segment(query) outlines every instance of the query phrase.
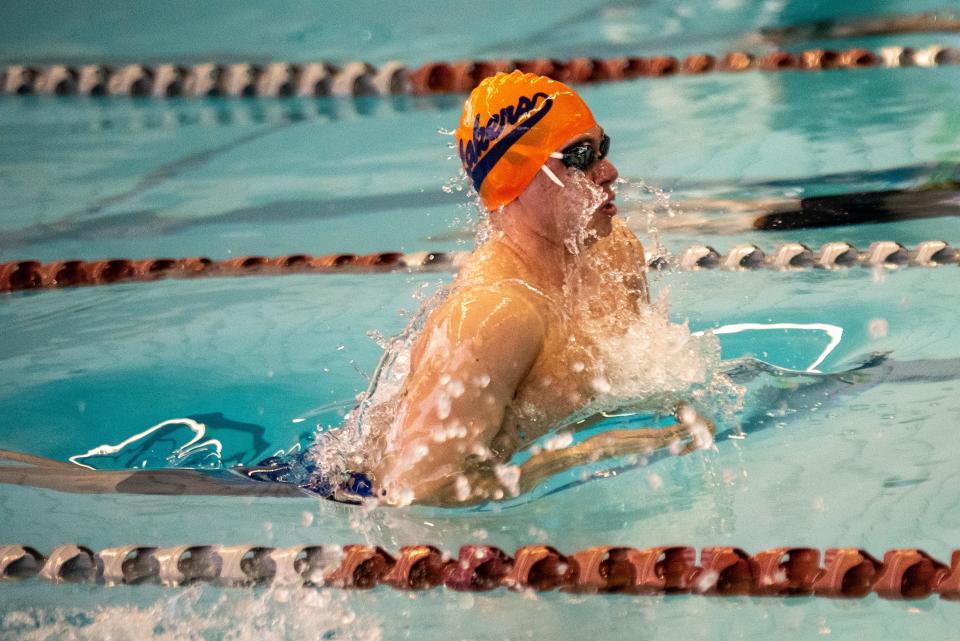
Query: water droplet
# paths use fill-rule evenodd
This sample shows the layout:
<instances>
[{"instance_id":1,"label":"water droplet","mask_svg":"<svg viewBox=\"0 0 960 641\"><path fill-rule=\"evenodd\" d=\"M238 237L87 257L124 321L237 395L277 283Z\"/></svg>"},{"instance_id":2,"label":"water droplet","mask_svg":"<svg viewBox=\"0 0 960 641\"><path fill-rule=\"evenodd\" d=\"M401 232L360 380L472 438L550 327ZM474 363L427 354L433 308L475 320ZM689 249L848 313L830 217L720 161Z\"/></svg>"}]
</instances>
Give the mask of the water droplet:
<instances>
[{"instance_id":1,"label":"water droplet","mask_svg":"<svg viewBox=\"0 0 960 641\"><path fill-rule=\"evenodd\" d=\"M381 349L387 349L387 342L384 336L381 331L375 330L370 330L366 332L366 336L376 343Z\"/></svg>"},{"instance_id":2,"label":"water droplet","mask_svg":"<svg viewBox=\"0 0 960 641\"><path fill-rule=\"evenodd\" d=\"M442 391L439 395L437 402L437 414L440 420L445 420L450 416L452 407L451 406L451 400L449 395Z\"/></svg>"},{"instance_id":3,"label":"water droplet","mask_svg":"<svg viewBox=\"0 0 960 641\"><path fill-rule=\"evenodd\" d=\"M562 432L544 441L543 449L547 451L556 451L570 446L573 441L573 435L569 432Z\"/></svg>"},{"instance_id":4,"label":"water droplet","mask_svg":"<svg viewBox=\"0 0 960 641\"><path fill-rule=\"evenodd\" d=\"M882 318L877 318L869 321L868 328L868 332L872 339L877 339L886 337L888 333L888 322Z\"/></svg>"},{"instance_id":5,"label":"water droplet","mask_svg":"<svg viewBox=\"0 0 960 641\"><path fill-rule=\"evenodd\" d=\"M411 453L411 462L416 462L421 460L426 457L429 453L429 448L424 444L417 444L413 449Z\"/></svg>"},{"instance_id":6,"label":"water droplet","mask_svg":"<svg viewBox=\"0 0 960 641\"><path fill-rule=\"evenodd\" d=\"M605 394L610 392L611 388L610 382L602 376L597 376L591 380L591 387L597 392L601 394Z\"/></svg>"},{"instance_id":7,"label":"water droplet","mask_svg":"<svg viewBox=\"0 0 960 641\"><path fill-rule=\"evenodd\" d=\"M519 482L521 473L519 467L510 465L498 465L493 469L498 480L512 496L518 496L520 491Z\"/></svg>"},{"instance_id":8,"label":"water droplet","mask_svg":"<svg viewBox=\"0 0 960 641\"><path fill-rule=\"evenodd\" d=\"M455 495L457 501L462 502L468 499L470 495L471 487L469 482L464 475L457 476L455 483Z\"/></svg>"}]
</instances>

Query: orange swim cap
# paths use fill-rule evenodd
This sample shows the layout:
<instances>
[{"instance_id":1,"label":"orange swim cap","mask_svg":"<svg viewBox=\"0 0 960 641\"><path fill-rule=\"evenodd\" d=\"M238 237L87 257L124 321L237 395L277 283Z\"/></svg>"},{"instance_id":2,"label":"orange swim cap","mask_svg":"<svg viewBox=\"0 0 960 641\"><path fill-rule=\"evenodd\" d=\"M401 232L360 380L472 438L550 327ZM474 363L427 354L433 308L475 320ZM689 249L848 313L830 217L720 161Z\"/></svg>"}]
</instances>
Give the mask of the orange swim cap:
<instances>
[{"instance_id":1,"label":"orange swim cap","mask_svg":"<svg viewBox=\"0 0 960 641\"><path fill-rule=\"evenodd\" d=\"M588 107L574 91L564 84L544 76L515 71L509 74L501 73L485 79L472 91L464 106L463 114L456 132L459 155L466 171L488 210L494 210L510 202L520 195L553 152L558 150L564 143L597 125Z\"/></svg>"}]
</instances>

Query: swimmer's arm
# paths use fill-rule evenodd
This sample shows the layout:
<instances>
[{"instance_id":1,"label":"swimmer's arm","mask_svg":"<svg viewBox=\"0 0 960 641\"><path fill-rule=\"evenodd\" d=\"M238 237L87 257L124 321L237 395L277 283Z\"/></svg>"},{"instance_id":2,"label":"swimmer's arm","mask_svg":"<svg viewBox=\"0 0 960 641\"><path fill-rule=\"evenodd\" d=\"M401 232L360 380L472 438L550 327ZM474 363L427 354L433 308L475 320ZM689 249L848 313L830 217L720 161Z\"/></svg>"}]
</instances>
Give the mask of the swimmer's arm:
<instances>
[{"instance_id":1,"label":"swimmer's arm","mask_svg":"<svg viewBox=\"0 0 960 641\"><path fill-rule=\"evenodd\" d=\"M677 447L679 455L709 446L716 427L710 420L694 415L672 427L611 430L586 439L580 443L566 448L541 452L533 456L520 466L520 490L524 492L531 490L548 478L570 468L608 458L635 455L647 455L656 450L668 447ZM686 444L682 444L684 439L689 439Z\"/></svg>"},{"instance_id":2,"label":"swimmer's arm","mask_svg":"<svg viewBox=\"0 0 960 641\"><path fill-rule=\"evenodd\" d=\"M539 452L518 467L500 466L488 461L476 462L459 475L459 484L469 483L471 490L469 497L450 500L455 486L454 480L448 480L447 486L425 502L441 505L467 505L521 494L530 491L547 479L570 468L610 458L637 455L647 455L657 450L669 447L674 448L679 456L710 446L715 430L713 422L694 414L672 426L664 428L644 428L613 430L599 434L566 448Z\"/></svg>"},{"instance_id":3,"label":"swimmer's arm","mask_svg":"<svg viewBox=\"0 0 960 641\"><path fill-rule=\"evenodd\" d=\"M545 326L537 309L520 295L495 291L457 292L446 302L434 322L428 322L422 335L415 362L405 388L406 395L398 417L386 440L384 456L373 472L382 500L394 504L404 504L410 501L438 504L455 504L471 491L464 484L474 478L471 461L489 456L486 449L501 428L506 408L541 351Z\"/></svg>"}]
</instances>

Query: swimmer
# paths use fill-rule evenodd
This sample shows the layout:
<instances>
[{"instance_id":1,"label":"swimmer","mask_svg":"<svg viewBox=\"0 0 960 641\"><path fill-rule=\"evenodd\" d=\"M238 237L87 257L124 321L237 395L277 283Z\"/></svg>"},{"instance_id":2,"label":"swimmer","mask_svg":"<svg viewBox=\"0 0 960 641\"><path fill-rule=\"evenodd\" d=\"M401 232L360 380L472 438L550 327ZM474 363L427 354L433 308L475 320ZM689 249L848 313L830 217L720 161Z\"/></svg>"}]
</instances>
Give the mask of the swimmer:
<instances>
[{"instance_id":1,"label":"swimmer","mask_svg":"<svg viewBox=\"0 0 960 641\"><path fill-rule=\"evenodd\" d=\"M607 390L599 340L624 334L637 323L650 303L642 244L616 215L615 184L619 174L608 157L612 142L580 97L566 85L546 77L515 72L485 79L468 97L455 137L461 161L489 216L490 235L469 258L439 304L430 310L403 359L409 358L402 381L392 388L377 381L353 416L357 432L346 427L323 434L318 463L307 457L288 459L275 457L236 472L267 485L292 487L346 503L373 498L384 504L464 505L517 496L566 468L616 456L642 455L667 447L680 454L712 442L713 425L673 398L676 424L661 428L609 430L570 446L572 438L536 453L520 466L508 465L513 455L549 433L579 431L603 419L594 401ZM106 487L114 491L163 485L158 491L207 492L222 482L227 493L235 491L234 477L196 480L198 473L73 470L32 457L29 468L0 468L0 482L40 482L67 488L76 475L82 488ZM346 448L354 450L337 465L322 465L323 457L337 455Z\"/></svg>"},{"instance_id":2,"label":"swimmer","mask_svg":"<svg viewBox=\"0 0 960 641\"><path fill-rule=\"evenodd\" d=\"M708 441L710 424L685 407L673 428L609 431L571 447L538 453L518 468L505 466L513 454L558 427L591 403L598 391L595 335L623 334L649 302L643 245L617 216L614 187L619 173L608 157L611 141L580 97L566 85L545 77L517 71L485 79L468 97L455 138L462 163L489 216L490 236L462 267L445 300L430 312L411 350L409 371L399 393L374 404L365 412L366 452L355 460L376 497L389 504L423 503L453 505L515 496L564 468L613 456L645 453L687 440L684 451ZM581 430L598 419L586 419L572 428Z\"/></svg>"}]
</instances>

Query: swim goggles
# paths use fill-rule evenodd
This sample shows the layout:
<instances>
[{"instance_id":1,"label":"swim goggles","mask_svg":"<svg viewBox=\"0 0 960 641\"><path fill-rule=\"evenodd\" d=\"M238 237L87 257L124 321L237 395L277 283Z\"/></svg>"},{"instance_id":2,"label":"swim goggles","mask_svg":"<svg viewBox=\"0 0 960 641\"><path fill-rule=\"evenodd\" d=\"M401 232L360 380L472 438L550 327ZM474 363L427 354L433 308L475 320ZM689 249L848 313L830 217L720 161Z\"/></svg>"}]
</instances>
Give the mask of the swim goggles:
<instances>
[{"instance_id":1,"label":"swim goggles","mask_svg":"<svg viewBox=\"0 0 960 641\"><path fill-rule=\"evenodd\" d=\"M549 157L561 160L567 168L574 168L584 172L588 170L597 162L601 161L608 155L610 146L610 138L607 134L603 134L598 148L595 148L591 141L583 141L575 143L558 152L551 153ZM541 169L554 183L561 187L565 186L545 163Z\"/></svg>"}]
</instances>

